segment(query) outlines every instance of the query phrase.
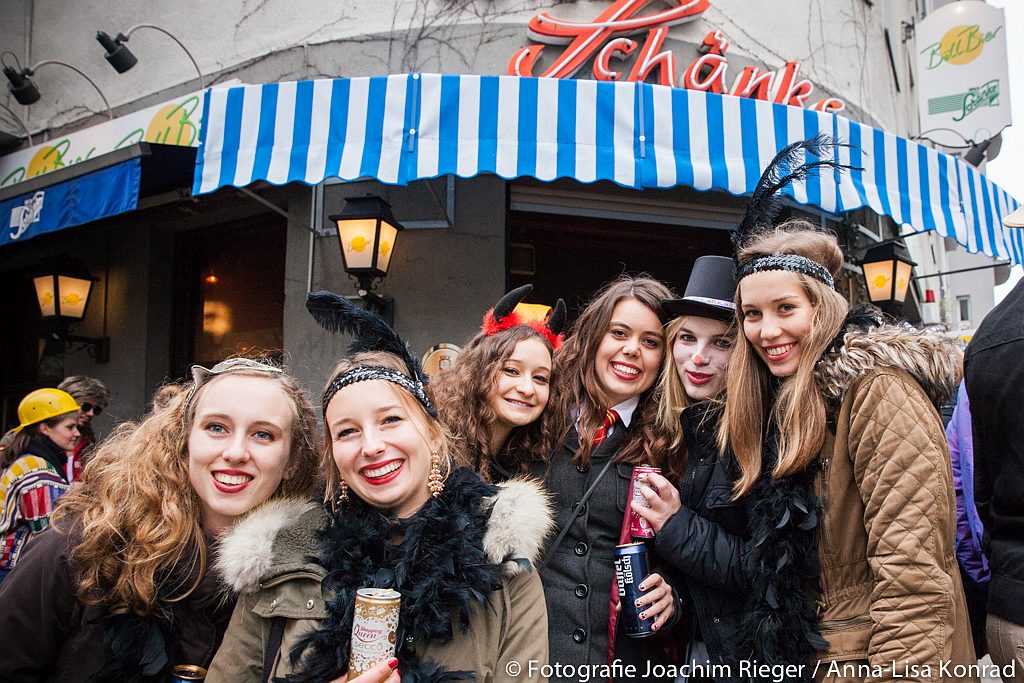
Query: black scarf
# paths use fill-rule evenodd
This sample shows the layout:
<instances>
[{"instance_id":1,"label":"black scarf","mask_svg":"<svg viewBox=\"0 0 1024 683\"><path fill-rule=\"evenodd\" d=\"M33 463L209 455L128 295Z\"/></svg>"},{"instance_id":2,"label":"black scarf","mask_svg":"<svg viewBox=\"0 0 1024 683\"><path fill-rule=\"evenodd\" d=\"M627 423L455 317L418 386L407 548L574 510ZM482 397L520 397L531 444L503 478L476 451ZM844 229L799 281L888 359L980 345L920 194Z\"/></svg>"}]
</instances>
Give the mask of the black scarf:
<instances>
[{"instance_id":1,"label":"black scarf","mask_svg":"<svg viewBox=\"0 0 1024 683\"><path fill-rule=\"evenodd\" d=\"M304 637L290 653L292 664L301 668L283 680L293 683L332 680L347 670L356 590L366 587L389 588L402 592L396 657L404 681L429 682L474 679L471 672L448 672L432 661L419 658L410 644L419 641L451 642L457 629L466 631L475 606L486 603L489 595L501 585L502 567L488 561L482 543L490 515L490 506L483 506L483 498L496 495L498 489L483 482L475 473L461 468L451 473L440 496L431 499L413 518L394 520L355 497L336 512L329 527L323 533L319 558L314 558L329 571L323 582L324 593L335 596L327 603L328 616L319 629Z\"/></svg>"},{"instance_id":2,"label":"black scarf","mask_svg":"<svg viewBox=\"0 0 1024 683\"><path fill-rule=\"evenodd\" d=\"M820 636L816 600L821 591L819 578L821 569L816 544L816 534L820 512L820 503L815 492L815 479L820 466L816 460L800 473L776 480L770 475L777 461L777 433L771 426L762 450L762 473L751 491L750 530L756 556L756 565L742 625L743 652L751 653L750 658L764 664L803 664L802 675L790 680L811 680L811 663L818 651L828 648L827 642Z\"/></svg>"}]
</instances>

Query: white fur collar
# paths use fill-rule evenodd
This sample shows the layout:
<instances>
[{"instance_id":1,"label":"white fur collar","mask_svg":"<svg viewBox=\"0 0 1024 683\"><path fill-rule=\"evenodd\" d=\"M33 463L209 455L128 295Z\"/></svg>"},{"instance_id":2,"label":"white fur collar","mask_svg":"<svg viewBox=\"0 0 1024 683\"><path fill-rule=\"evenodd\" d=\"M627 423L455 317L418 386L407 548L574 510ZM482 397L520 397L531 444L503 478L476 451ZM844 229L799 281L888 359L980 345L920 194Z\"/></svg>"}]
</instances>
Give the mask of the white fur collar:
<instances>
[{"instance_id":1,"label":"white fur collar","mask_svg":"<svg viewBox=\"0 0 1024 683\"><path fill-rule=\"evenodd\" d=\"M274 564L273 546L279 531L295 523L301 516L316 505L297 499L279 499L268 501L251 512L233 527L219 540L216 566L228 586L236 592L250 592L258 588L260 580L266 576Z\"/></svg>"},{"instance_id":2,"label":"white fur collar","mask_svg":"<svg viewBox=\"0 0 1024 683\"><path fill-rule=\"evenodd\" d=\"M524 570L520 565L508 560L527 559L532 565L537 562L546 539L554 527L553 511L550 497L537 481L524 479L514 479L498 484L499 492L493 499L492 510L487 530L483 539L484 550L492 563L505 563L506 574L514 575Z\"/></svg>"}]
</instances>

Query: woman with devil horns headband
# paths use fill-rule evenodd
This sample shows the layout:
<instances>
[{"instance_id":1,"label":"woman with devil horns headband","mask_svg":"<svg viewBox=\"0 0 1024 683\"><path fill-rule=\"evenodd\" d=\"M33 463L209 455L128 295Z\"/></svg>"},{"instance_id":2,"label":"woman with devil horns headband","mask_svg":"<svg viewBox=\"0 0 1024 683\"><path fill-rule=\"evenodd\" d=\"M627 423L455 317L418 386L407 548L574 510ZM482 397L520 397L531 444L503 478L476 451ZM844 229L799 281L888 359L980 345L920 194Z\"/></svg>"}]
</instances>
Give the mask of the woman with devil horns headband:
<instances>
[{"instance_id":1,"label":"woman with devil horns headband","mask_svg":"<svg viewBox=\"0 0 1024 683\"><path fill-rule=\"evenodd\" d=\"M566 313L564 303L560 298L546 320L532 319L517 305L532 291L532 285L525 285L507 293L484 317L480 332L464 345L453 366L434 378L431 388L441 421L459 438L456 460L476 471L486 480L500 481L526 471L530 463L554 447L562 420L549 406L550 388L555 372L554 353L561 344Z\"/></svg>"},{"instance_id":2,"label":"woman with devil horns headband","mask_svg":"<svg viewBox=\"0 0 1024 683\"><path fill-rule=\"evenodd\" d=\"M727 400L718 440L733 447L740 471L734 494L750 497L750 530L756 559L743 631L745 651L760 662L817 665L826 679L902 678L943 679L941 664L973 664L975 660L954 550L955 508L949 457L937 406L956 384L960 369L960 353L949 340L883 323L875 309L850 308L833 284L844 258L835 238L798 219L773 227L775 193L816 167L833 167L830 141L816 139L793 145L777 157L759 183L737 235L737 315L742 331L727 380ZM795 159L805 153L820 160L797 165ZM815 666L805 666L801 678L809 678Z\"/></svg>"},{"instance_id":3,"label":"woman with devil horns headband","mask_svg":"<svg viewBox=\"0 0 1024 683\"><path fill-rule=\"evenodd\" d=\"M298 500L240 524L222 544L219 565L226 580L242 594L206 681L331 681L347 673L356 591L368 587L395 589L402 593L395 657L403 681L477 680L483 683L514 680L518 663L547 665L546 610L540 578L532 566L552 522L547 500L538 484L518 479L493 487L472 471L453 464L451 440L425 390L426 376L404 343L380 318L329 292L310 293L306 306L322 326L355 335L346 358L338 364L323 392L324 433L323 466L328 476L327 505L317 505Z\"/></svg>"}]
</instances>

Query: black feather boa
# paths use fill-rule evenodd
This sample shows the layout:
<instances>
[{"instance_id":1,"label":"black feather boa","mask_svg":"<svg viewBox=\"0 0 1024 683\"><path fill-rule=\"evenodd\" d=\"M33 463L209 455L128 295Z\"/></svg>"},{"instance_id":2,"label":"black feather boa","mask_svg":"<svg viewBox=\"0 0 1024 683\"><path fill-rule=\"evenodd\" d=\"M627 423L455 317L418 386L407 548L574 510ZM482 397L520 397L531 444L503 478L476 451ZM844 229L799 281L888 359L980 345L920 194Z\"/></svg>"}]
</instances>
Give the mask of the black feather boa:
<instances>
[{"instance_id":1,"label":"black feather boa","mask_svg":"<svg viewBox=\"0 0 1024 683\"><path fill-rule=\"evenodd\" d=\"M777 459L775 434L765 439L761 477L749 493L753 502L750 517L751 535L757 558L742 629L743 652L751 653L750 658L765 664L804 664L802 676L790 680L811 680L812 663L817 652L828 647L819 630L816 602L821 590L819 577L821 570L816 544L816 535L821 506L815 491L815 479L820 467L817 460L796 475L773 480L771 474Z\"/></svg>"},{"instance_id":2,"label":"black feather boa","mask_svg":"<svg viewBox=\"0 0 1024 683\"><path fill-rule=\"evenodd\" d=\"M483 482L474 472L462 469L451 472L439 497L431 499L414 517L396 521L356 498L339 509L322 538L319 562L329 571L322 584L326 594L335 596L327 603L328 616L319 629L304 637L290 653L292 663L298 670L283 680L293 683L332 680L347 670L354 601L357 589L367 587L392 588L402 592L397 656L404 683L423 683L450 680L473 680L473 673L445 671L438 663L417 657L414 643L429 641L448 643L458 630L466 631L475 606L485 604L490 594L501 586L502 566L488 562L482 541L490 516L490 505L484 506L483 499L497 494L497 488Z\"/></svg>"}]
</instances>

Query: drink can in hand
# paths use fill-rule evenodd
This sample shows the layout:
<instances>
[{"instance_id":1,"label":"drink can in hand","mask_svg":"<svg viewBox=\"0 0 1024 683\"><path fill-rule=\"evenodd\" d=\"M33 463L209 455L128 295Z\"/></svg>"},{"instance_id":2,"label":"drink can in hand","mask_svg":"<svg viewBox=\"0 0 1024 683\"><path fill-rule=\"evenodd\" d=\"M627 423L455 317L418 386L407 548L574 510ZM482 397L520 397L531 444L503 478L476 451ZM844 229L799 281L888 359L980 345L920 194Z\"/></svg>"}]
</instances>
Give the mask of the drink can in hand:
<instances>
[{"instance_id":1,"label":"drink can in hand","mask_svg":"<svg viewBox=\"0 0 1024 683\"><path fill-rule=\"evenodd\" d=\"M348 672L349 680L369 670L379 663L395 656L401 596L398 591L387 589L363 588L358 590L355 602Z\"/></svg>"}]
</instances>

